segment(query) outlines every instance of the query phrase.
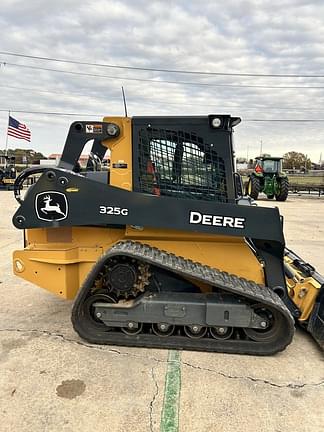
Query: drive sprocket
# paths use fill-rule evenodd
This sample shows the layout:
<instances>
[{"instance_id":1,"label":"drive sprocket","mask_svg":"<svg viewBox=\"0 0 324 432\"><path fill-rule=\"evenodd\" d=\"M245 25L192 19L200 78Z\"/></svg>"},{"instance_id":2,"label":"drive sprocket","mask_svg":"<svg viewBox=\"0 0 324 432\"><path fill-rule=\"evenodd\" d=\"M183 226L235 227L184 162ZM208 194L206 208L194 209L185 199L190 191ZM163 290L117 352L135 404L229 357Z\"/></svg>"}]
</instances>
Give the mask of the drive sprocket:
<instances>
[{"instance_id":1,"label":"drive sprocket","mask_svg":"<svg viewBox=\"0 0 324 432\"><path fill-rule=\"evenodd\" d=\"M149 279L151 275L149 271L149 264L144 263L134 259L130 259L123 257L108 260L101 275L102 279L102 286L108 290L109 294L113 295L118 299L126 299L130 297L135 297L140 293L145 291L145 287L149 284Z\"/></svg>"}]
</instances>

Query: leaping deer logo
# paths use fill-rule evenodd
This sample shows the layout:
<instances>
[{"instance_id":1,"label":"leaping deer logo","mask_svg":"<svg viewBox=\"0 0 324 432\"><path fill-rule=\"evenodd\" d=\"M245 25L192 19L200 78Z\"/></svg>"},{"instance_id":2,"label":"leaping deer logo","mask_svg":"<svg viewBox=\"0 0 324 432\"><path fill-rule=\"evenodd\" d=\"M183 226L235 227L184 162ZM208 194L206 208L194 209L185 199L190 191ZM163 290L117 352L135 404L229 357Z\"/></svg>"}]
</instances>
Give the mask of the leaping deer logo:
<instances>
[{"instance_id":1,"label":"leaping deer logo","mask_svg":"<svg viewBox=\"0 0 324 432\"><path fill-rule=\"evenodd\" d=\"M63 216L65 216L67 215L63 212L62 211L59 204L57 203L53 204L55 205L49 204L53 201L50 195L45 195L47 196L43 197L43 202L45 203L45 207L41 207L41 209L40 209L44 214L48 214L48 212L53 212L53 211Z\"/></svg>"},{"instance_id":2,"label":"leaping deer logo","mask_svg":"<svg viewBox=\"0 0 324 432\"><path fill-rule=\"evenodd\" d=\"M37 194L35 198L35 211L38 219L43 220L49 222L60 221L66 219L68 214L68 202L66 197L64 193L57 191L45 191Z\"/></svg>"}]
</instances>

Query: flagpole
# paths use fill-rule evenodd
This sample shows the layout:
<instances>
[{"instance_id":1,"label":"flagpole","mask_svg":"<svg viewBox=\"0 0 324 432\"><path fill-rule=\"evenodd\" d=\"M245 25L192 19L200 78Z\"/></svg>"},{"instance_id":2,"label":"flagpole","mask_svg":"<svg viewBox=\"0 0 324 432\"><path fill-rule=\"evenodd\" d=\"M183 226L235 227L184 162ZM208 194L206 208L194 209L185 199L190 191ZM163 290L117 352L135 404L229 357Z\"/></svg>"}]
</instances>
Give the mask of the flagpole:
<instances>
[{"instance_id":1,"label":"flagpole","mask_svg":"<svg viewBox=\"0 0 324 432\"><path fill-rule=\"evenodd\" d=\"M6 139L5 152L5 156L8 156L8 130L10 118L10 109L8 112L8 123L7 130Z\"/></svg>"}]
</instances>

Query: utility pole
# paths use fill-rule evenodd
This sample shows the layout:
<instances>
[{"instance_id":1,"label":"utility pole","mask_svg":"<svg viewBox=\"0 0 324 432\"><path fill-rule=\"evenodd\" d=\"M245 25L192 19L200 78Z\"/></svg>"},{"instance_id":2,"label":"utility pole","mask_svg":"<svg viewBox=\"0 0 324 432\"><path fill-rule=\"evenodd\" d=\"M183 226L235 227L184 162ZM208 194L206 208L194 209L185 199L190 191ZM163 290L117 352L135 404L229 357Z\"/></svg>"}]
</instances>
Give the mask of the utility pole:
<instances>
[{"instance_id":1,"label":"utility pole","mask_svg":"<svg viewBox=\"0 0 324 432\"><path fill-rule=\"evenodd\" d=\"M8 111L8 124L6 133L6 137L5 152L5 156L8 156L8 131L9 123L10 115L10 111Z\"/></svg>"},{"instance_id":2,"label":"utility pole","mask_svg":"<svg viewBox=\"0 0 324 432\"><path fill-rule=\"evenodd\" d=\"M260 143L260 156L262 156L262 149L263 143L261 138Z\"/></svg>"}]
</instances>

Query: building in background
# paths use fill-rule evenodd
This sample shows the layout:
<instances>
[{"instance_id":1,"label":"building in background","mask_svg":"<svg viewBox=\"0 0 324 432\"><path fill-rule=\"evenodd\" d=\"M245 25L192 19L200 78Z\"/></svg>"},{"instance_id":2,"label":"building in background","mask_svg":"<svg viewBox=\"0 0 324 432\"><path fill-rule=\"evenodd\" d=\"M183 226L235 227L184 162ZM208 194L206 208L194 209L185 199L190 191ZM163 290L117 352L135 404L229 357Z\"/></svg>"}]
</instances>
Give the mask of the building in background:
<instances>
[{"instance_id":1,"label":"building in background","mask_svg":"<svg viewBox=\"0 0 324 432\"><path fill-rule=\"evenodd\" d=\"M82 168L84 168L87 166L88 158L89 160L89 155L81 155L79 159L79 162ZM55 161L55 165L57 165L62 155L63 154L59 154L53 153L48 156L48 160L52 161L54 160ZM110 165L110 159L108 154L106 154L103 159L103 165L108 166Z\"/></svg>"}]
</instances>

